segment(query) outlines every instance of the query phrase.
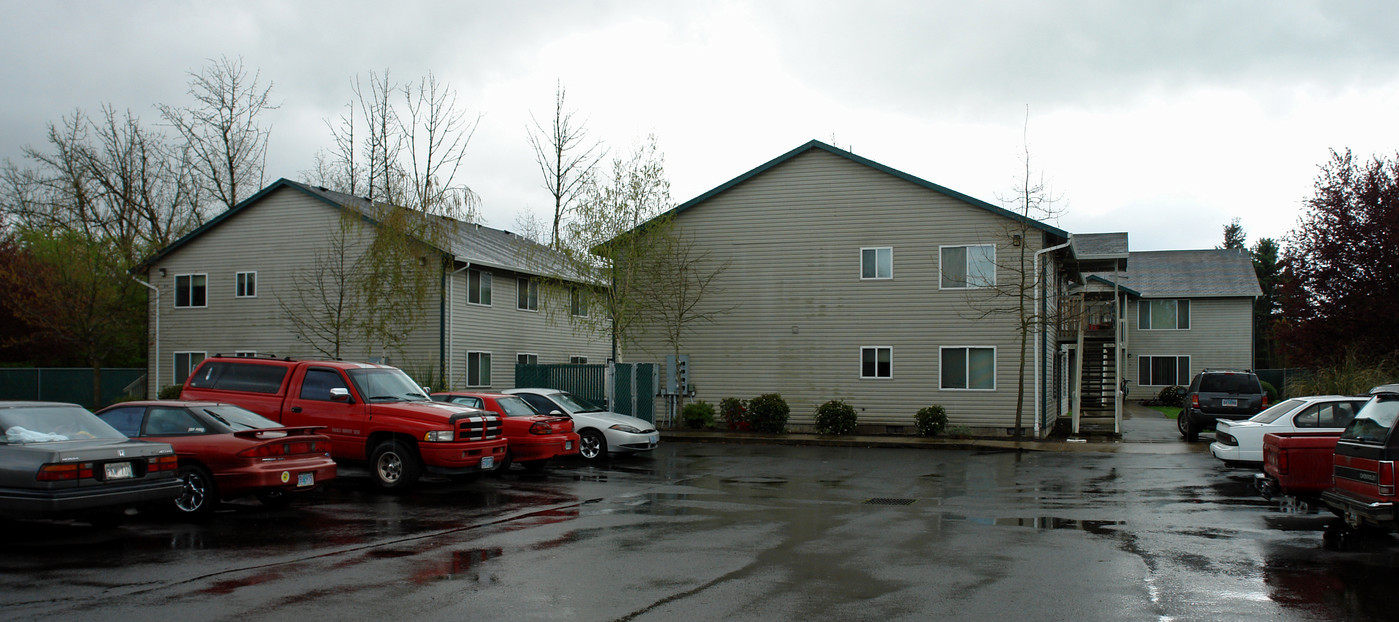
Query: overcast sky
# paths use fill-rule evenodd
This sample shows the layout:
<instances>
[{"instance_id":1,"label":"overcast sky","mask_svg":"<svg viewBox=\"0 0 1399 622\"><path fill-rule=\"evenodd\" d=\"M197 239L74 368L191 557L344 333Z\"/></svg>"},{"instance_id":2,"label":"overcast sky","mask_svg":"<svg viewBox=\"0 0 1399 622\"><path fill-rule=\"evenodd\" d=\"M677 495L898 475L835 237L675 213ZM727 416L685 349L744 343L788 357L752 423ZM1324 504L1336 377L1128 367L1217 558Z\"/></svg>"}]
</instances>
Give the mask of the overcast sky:
<instances>
[{"instance_id":1,"label":"overcast sky","mask_svg":"<svg viewBox=\"0 0 1399 622\"><path fill-rule=\"evenodd\" d=\"M78 109L95 113L103 103L131 110L152 126L160 121L154 104L186 105L188 75L219 56L240 57L274 87L267 177L301 179L331 139L324 120L340 115L354 77L388 69L396 79L415 80L430 71L459 91L461 106L482 117L460 178L481 195L486 225L510 229L522 210L545 216L551 206L526 138L530 115L548 119L557 80L593 135L621 154L652 132L659 138L676 202L688 200L811 139L820 139L886 165L998 205L1021 173L1027 123L1032 167L1050 183L1062 215L1050 223L1076 233L1128 231L1133 250L1210 248L1222 242L1222 227L1238 216L1251 244L1260 237L1281 238L1294 228L1330 149L1394 156L1399 142L1399 8L1393 1L1034 1L496 2L39 2L0 0L0 159L19 160L22 145L42 146L46 125Z\"/></svg>"}]
</instances>

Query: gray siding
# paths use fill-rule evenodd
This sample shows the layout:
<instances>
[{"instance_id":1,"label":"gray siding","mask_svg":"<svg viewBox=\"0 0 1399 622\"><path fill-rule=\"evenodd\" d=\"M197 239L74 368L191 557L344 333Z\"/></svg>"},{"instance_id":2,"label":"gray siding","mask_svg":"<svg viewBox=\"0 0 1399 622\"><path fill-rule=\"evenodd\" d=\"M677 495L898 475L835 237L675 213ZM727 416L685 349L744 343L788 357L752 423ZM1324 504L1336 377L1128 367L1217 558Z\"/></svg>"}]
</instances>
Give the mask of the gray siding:
<instances>
[{"instance_id":1,"label":"gray siding","mask_svg":"<svg viewBox=\"0 0 1399 622\"><path fill-rule=\"evenodd\" d=\"M1137 327L1139 299L1130 305L1130 322L1128 378L1130 384L1129 395L1134 399L1143 399L1158 392L1164 386L1146 386L1139 388L1139 356L1190 356L1190 377L1206 368L1222 369L1250 369L1252 365L1252 298L1195 298L1190 301L1190 328L1186 330L1143 330Z\"/></svg>"},{"instance_id":2,"label":"gray siding","mask_svg":"<svg viewBox=\"0 0 1399 622\"><path fill-rule=\"evenodd\" d=\"M939 289L939 246L947 245L996 244L998 263L1007 263L1019 249L1011 246L1006 233L1012 223L1004 217L824 151L812 149L681 213L677 225L717 262L728 261L720 291L704 300L707 308L727 310L716 322L695 326L683 349L690 357L690 374L700 399L715 403L725 397L749 398L763 393L780 392L792 408L791 424L810 424L815 406L830 399L845 399L857 409L861 424L912 425L916 410L936 403L945 406L952 424L978 428L1003 428L1013 425L1019 345L1011 314L984 316L972 301L986 302L988 292ZM996 348L995 391L939 390L939 348L945 346L984 346ZM860 248L893 247L893 279L860 280ZM861 379L861 346L892 347L892 379ZM663 360L667 347L653 332L626 346L628 360ZM1026 354L1024 426L1033 426L1034 367L1032 342ZM1040 245L1039 231L1033 231L1024 247L1029 259ZM1001 269L997 282L1006 283L1014 275Z\"/></svg>"}]
</instances>

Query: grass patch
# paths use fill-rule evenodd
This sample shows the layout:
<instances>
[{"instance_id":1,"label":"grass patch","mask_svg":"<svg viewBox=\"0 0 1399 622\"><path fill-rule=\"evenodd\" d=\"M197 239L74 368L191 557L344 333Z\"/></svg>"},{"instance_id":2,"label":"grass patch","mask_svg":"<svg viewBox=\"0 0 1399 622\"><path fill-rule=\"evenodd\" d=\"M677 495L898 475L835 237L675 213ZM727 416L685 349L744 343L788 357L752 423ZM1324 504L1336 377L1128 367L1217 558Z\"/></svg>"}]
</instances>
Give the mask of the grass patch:
<instances>
[{"instance_id":1,"label":"grass patch","mask_svg":"<svg viewBox=\"0 0 1399 622\"><path fill-rule=\"evenodd\" d=\"M1162 413L1167 418L1172 419L1176 419L1182 410L1182 407L1168 406L1148 406L1148 408Z\"/></svg>"}]
</instances>

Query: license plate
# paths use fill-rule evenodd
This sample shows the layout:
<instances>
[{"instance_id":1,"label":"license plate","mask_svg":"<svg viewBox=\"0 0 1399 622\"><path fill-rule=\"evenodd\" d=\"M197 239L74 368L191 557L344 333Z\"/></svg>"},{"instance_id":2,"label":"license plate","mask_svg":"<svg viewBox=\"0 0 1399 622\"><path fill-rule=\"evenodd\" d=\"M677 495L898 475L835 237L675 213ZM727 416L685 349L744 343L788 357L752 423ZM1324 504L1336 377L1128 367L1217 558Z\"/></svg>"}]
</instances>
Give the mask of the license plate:
<instances>
[{"instance_id":1,"label":"license plate","mask_svg":"<svg viewBox=\"0 0 1399 622\"><path fill-rule=\"evenodd\" d=\"M1238 399L1221 399L1221 405L1225 407L1238 407Z\"/></svg>"},{"instance_id":2,"label":"license plate","mask_svg":"<svg viewBox=\"0 0 1399 622\"><path fill-rule=\"evenodd\" d=\"M494 464L494 456L485 456L481 458L480 469L487 470L493 468Z\"/></svg>"},{"instance_id":3,"label":"license plate","mask_svg":"<svg viewBox=\"0 0 1399 622\"><path fill-rule=\"evenodd\" d=\"M659 441L659 437L658 433L654 434L651 434L648 438L649 443L652 445L656 445Z\"/></svg>"},{"instance_id":4,"label":"license plate","mask_svg":"<svg viewBox=\"0 0 1399 622\"><path fill-rule=\"evenodd\" d=\"M106 480L133 478L133 472L131 463L127 462L109 463L104 465L105 477Z\"/></svg>"},{"instance_id":5,"label":"license plate","mask_svg":"<svg viewBox=\"0 0 1399 622\"><path fill-rule=\"evenodd\" d=\"M569 451L573 449L573 445L571 441L572 440L569 440L564 442L564 449L565 451Z\"/></svg>"},{"instance_id":6,"label":"license plate","mask_svg":"<svg viewBox=\"0 0 1399 622\"><path fill-rule=\"evenodd\" d=\"M297 487L306 487L315 485L314 476L314 472L307 472L298 474L297 483Z\"/></svg>"}]
</instances>

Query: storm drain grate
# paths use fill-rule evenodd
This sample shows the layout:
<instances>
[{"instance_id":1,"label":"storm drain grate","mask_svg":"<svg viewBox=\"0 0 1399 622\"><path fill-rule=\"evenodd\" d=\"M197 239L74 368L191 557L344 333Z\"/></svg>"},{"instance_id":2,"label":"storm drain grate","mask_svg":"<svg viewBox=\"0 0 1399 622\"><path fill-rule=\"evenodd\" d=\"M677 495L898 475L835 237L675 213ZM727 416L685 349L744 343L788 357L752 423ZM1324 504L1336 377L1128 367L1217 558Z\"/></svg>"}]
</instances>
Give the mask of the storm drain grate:
<instances>
[{"instance_id":1,"label":"storm drain grate","mask_svg":"<svg viewBox=\"0 0 1399 622\"><path fill-rule=\"evenodd\" d=\"M862 503L866 504L875 505L900 506L905 506L914 504L917 500L909 498L869 498Z\"/></svg>"}]
</instances>

